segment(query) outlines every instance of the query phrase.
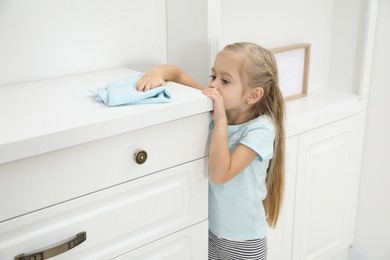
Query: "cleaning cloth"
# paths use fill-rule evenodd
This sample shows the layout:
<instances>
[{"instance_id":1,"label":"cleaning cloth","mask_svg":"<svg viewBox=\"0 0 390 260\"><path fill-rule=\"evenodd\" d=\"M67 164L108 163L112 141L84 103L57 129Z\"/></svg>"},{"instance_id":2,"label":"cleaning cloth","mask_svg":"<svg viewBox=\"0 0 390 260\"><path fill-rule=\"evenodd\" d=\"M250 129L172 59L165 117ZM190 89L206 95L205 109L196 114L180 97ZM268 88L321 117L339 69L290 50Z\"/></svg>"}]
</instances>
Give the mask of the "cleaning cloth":
<instances>
[{"instance_id":1,"label":"cleaning cloth","mask_svg":"<svg viewBox=\"0 0 390 260\"><path fill-rule=\"evenodd\" d=\"M170 102L172 98L171 92L168 88L163 86L152 89L148 91L144 92L137 91L136 86L137 82L143 74L138 75L134 76L116 80L110 83L105 87L91 92L97 95L95 100L103 102L108 106L114 106L130 104L142 104L163 103Z\"/></svg>"}]
</instances>

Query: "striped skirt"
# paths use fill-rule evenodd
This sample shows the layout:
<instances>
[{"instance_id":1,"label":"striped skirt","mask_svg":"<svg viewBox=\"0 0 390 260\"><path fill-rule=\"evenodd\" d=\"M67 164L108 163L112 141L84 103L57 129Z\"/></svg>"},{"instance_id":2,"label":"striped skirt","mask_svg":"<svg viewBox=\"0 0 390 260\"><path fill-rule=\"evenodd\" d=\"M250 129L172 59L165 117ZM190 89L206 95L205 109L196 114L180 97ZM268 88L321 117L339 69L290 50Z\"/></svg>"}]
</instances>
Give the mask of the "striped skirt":
<instances>
[{"instance_id":1,"label":"striped skirt","mask_svg":"<svg viewBox=\"0 0 390 260\"><path fill-rule=\"evenodd\" d=\"M246 259L255 260L267 260L267 243L266 238L241 241L228 240L226 239L217 237L216 235L209 230L208 259L211 260L242 260Z\"/></svg>"}]
</instances>

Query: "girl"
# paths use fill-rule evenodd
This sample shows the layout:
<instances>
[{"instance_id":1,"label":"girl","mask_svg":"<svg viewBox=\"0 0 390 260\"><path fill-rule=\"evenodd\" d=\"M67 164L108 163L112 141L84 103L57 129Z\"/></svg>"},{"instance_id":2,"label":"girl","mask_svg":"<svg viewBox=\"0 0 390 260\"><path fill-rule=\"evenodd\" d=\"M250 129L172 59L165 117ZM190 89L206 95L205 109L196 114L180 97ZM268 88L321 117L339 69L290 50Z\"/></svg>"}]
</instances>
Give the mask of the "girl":
<instances>
[{"instance_id":1,"label":"girl","mask_svg":"<svg viewBox=\"0 0 390 260\"><path fill-rule=\"evenodd\" d=\"M171 80L200 89L213 101L212 121L210 127L209 167L210 171L209 194L209 259L266 259L267 246L266 241L266 234L267 224L272 227L276 225L281 207L284 187L285 142L284 121L284 101L278 85L278 76L276 62L271 52L253 43L234 43L225 47L216 57L213 68L209 88L205 88L199 83L175 66L169 65L162 65L151 70L138 81L138 90L143 91L165 84L164 80Z\"/></svg>"}]
</instances>

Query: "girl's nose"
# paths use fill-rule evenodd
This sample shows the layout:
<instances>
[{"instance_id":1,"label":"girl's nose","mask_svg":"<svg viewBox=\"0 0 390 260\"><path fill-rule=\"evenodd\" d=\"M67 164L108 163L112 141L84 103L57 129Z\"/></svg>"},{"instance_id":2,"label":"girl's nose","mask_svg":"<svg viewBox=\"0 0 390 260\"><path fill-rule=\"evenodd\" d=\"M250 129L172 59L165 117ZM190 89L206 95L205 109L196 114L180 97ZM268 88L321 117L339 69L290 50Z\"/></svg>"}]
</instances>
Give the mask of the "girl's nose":
<instances>
[{"instance_id":1,"label":"girl's nose","mask_svg":"<svg viewBox=\"0 0 390 260\"><path fill-rule=\"evenodd\" d=\"M218 90L218 89L215 83L213 82L212 81L209 85L209 88L213 88L217 90Z\"/></svg>"}]
</instances>

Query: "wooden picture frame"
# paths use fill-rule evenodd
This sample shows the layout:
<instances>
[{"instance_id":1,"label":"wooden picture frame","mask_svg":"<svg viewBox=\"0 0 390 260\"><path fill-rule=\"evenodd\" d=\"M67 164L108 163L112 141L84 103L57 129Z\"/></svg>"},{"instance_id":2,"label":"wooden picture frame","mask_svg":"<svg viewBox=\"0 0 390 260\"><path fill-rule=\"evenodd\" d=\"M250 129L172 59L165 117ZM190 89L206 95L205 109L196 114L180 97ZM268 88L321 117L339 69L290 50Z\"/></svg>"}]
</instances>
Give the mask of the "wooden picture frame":
<instances>
[{"instance_id":1,"label":"wooden picture frame","mask_svg":"<svg viewBox=\"0 0 390 260\"><path fill-rule=\"evenodd\" d=\"M306 96L308 89L308 83L310 63L310 51L311 45L308 43L300 43L296 44L282 47L270 49L271 52L273 53L277 63L278 69L279 82L279 86L284 97L286 101L288 101Z\"/></svg>"}]
</instances>

